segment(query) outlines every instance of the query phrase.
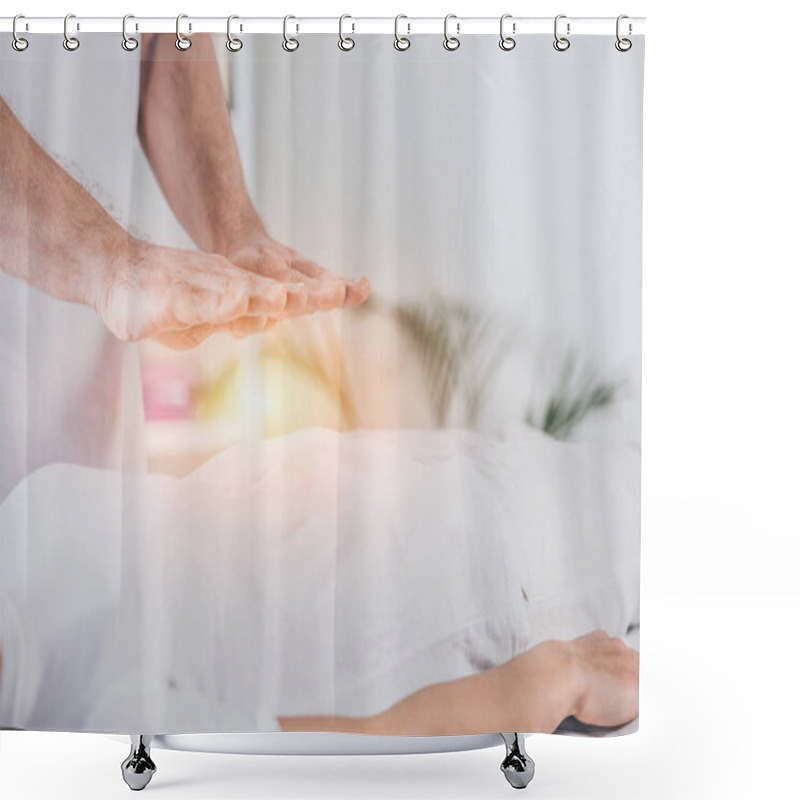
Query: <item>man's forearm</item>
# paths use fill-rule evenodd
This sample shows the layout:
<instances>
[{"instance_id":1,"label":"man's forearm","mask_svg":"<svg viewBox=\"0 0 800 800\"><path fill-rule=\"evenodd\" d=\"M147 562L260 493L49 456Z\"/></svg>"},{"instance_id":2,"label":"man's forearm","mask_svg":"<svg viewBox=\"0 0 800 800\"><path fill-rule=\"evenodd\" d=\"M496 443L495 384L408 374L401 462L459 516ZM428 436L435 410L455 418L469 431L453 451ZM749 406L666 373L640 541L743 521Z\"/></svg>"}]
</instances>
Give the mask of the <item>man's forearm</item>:
<instances>
[{"instance_id":1,"label":"man's forearm","mask_svg":"<svg viewBox=\"0 0 800 800\"><path fill-rule=\"evenodd\" d=\"M238 239L262 227L246 188L212 43L209 35L194 35L191 49L181 53L174 47L174 37L164 34L145 34L142 38L142 51L138 130L141 143L161 188L176 216L199 248L208 252L225 253L235 249Z\"/></svg>"},{"instance_id":2,"label":"man's forearm","mask_svg":"<svg viewBox=\"0 0 800 800\"><path fill-rule=\"evenodd\" d=\"M28 133L5 102L0 98L0 264L3 270L60 299L94 305L93 291L102 291L102 277L109 265L129 247L130 237L86 190L49 156Z\"/></svg>"},{"instance_id":3,"label":"man's forearm","mask_svg":"<svg viewBox=\"0 0 800 800\"><path fill-rule=\"evenodd\" d=\"M369 283L365 277L352 282L323 268L294 249L268 236L247 191L211 38L199 33L188 51L178 51L170 34L143 35L139 108L139 137L160 186L175 215L201 251L221 255L243 270L280 283L285 287L285 304L278 317L283 318L362 303L369 294ZM236 330L243 333L263 330L266 319L255 315Z\"/></svg>"}]
</instances>

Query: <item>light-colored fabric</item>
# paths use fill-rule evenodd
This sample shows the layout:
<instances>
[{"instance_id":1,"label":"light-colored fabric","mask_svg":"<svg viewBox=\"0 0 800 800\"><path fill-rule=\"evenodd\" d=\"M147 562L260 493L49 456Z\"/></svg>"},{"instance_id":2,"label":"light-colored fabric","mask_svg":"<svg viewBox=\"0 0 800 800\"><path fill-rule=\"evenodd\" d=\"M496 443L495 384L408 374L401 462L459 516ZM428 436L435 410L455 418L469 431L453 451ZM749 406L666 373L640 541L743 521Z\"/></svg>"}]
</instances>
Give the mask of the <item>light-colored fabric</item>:
<instances>
[{"instance_id":1,"label":"light-colored fabric","mask_svg":"<svg viewBox=\"0 0 800 800\"><path fill-rule=\"evenodd\" d=\"M58 301L0 270L0 499L25 476L42 465L60 461L103 467L142 466L141 396L136 348L126 347L110 333L95 312L81 305ZM91 36L82 43L80 57L63 49L63 36L36 34L35 44L20 54L9 47L0 48L0 94L23 125L48 154L88 190L123 226L129 218L133 159L135 150L139 75L139 54L124 54L119 46L119 36ZM38 232L32 229L26 235L34 238Z\"/></svg>"},{"instance_id":2,"label":"light-colored fabric","mask_svg":"<svg viewBox=\"0 0 800 800\"><path fill-rule=\"evenodd\" d=\"M121 474L61 464L37 471L3 503L2 603L26 631L8 650L0 710L5 725L69 730L183 732L269 730L275 715L376 713L422 687L497 666L547 638L569 638L600 628L620 637L639 619L638 452L626 445L561 443L528 428L514 428L497 437L466 431L358 431L342 434L316 427L224 452L184 479L147 475L123 487ZM118 547L124 527L126 551Z\"/></svg>"},{"instance_id":3,"label":"light-colored fabric","mask_svg":"<svg viewBox=\"0 0 800 800\"><path fill-rule=\"evenodd\" d=\"M384 34L359 35L353 52L340 52L336 36L309 35L288 59L275 36L245 35L243 50L230 57L232 117L249 187L272 233L329 268L351 275L368 274L376 298L423 305L433 291L507 324L513 334L478 415L481 427L494 428L498 419L522 418L529 390L541 405L559 377L564 351L572 346L603 375L624 377L625 386L607 416L587 421L593 436L638 442L640 422L641 168L641 112L644 36L629 53L618 53L612 36L576 36L566 54L554 50L551 35L522 36L512 52L502 52L496 36L468 36L455 53L444 50L441 35L414 35L410 49L398 53ZM162 211L148 200L149 219Z\"/></svg>"},{"instance_id":4,"label":"light-colored fabric","mask_svg":"<svg viewBox=\"0 0 800 800\"><path fill-rule=\"evenodd\" d=\"M138 350L168 367L154 371L168 399L184 398L182 423L143 421L136 347L117 342L88 309L55 301L0 274L2 422L0 622L3 650L0 725L33 729L160 734L276 730L278 715L371 714L419 689L499 665L548 637L569 638L599 628L619 637L638 621L641 220L641 110L643 41L625 55L614 48L614 37L574 37L568 53L555 52L550 36L523 37L511 54L497 47L497 37L466 37L458 52L446 52L439 36L421 37L403 54L385 37L360 37L353 53L339 51L336 35L308 37L292 55L281 48L279 35L247 35L242 52L229 55L232 121L248 187L271 235L335 272L372 281L373 308L322 314L335 347L313 350L299 323L281 322L286 349L265 357L270 335L214 348L220 336L179 357L145 343ZM59 36L37 37L25 54L1 47L0 91L34 136L119 220L162 244L187 244L135 141L139 54L122 50L119 35L89 35L69 54ZM342 432L314 424L289 434L294 406L325 406ZM213 458L184 479L143 471L145 445L176 473L214 452ZM588 369L564 378L573 357Z\"/></svg>"}]
</instances>

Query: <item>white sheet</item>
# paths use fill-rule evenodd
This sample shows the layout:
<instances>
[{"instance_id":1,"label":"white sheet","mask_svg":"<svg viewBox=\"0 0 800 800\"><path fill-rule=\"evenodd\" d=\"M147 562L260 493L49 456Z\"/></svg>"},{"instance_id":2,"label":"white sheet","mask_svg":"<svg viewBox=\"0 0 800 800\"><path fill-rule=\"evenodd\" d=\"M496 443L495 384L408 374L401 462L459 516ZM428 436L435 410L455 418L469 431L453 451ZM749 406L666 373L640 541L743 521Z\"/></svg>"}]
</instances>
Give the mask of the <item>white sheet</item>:
<instances>
[{"instance_id":1,"label":"white sheet","mask_svg":"<svg viewBox=\"0 0 800 800\"><path fill-rule=\"evenodd\" d=\"M277 714L373 714L423 686L495 666L547 638L569 638L599 627L620 636L639 618L639 452L621 444L561 443L523 426L499 437L464 430L335 432L316 427L221 453L184 480L154 475L128 475L65 464L43 467L18 486L2 505L2 590L0 610L4 665L0 689L0 724L34 729L169 733L278 730Z\"/></svg>"}]
</instances>

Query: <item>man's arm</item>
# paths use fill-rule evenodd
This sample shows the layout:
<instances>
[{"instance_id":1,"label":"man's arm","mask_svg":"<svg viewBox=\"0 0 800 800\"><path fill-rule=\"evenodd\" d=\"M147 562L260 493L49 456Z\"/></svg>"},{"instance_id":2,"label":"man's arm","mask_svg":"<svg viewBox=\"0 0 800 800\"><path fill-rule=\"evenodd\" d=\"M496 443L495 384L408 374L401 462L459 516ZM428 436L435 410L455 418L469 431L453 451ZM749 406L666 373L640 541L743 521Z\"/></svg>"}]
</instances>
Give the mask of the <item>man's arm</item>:
<instances>
[{"instance_id":1,"label":"man's arm","mask_svg":"<svg viewBox=\"0 0 800 800\"><path fill-rule=\"evenodd\" d=\"M99 278L105 271L109 262L121 258L128 247L128 236L83 187L76 182L41 149L19 122L4 100L0 99L0 135L2 143L0 163L0 262L3 270L62 300L81 303L96 307L98 300L95 295L101 288Z\"/></svg>"},{"instance_id":2,"label":"man's arm","mask_svg":"<svg viewBox=\"0 0 800 800\"><path fill-rule=\"evenodd\" d=\"M194 35L191 49L181 52L175 48L173 35L143 34L142 45L138 130L140 141L162 190L177 218L198 247L204 251L224 254L244 235L255 229L264 230L247 191L211 39L208 35Z\"/></svg>"},{"instance_id":3,"label":"man's arm","mask_svg":"<svg viewBox=\"0 0 800 800\"><path fill-rule=\"evenodd\" d=\"M142 40L139 122L139 138L161 188L176 216L197 245L203 250L221 254L248 270L289 283L285 315L339 306L356 305L365 299L369 291L368 280L348 281L303 258L294 250L271 239L253 206L246 187L211 39L208 35L196 34L191 49L179 53L175 47L173 35L144 34Z\"/></svg>"},{"instance_id":4,"label":"man's arm","mask_svg":"<svg viewBox=\"0 0 800 800\"><path fill-rule=\"evenodd\" d=\"M286 292L280 284L236 267L222 257L199 252L157 247L130 236L77 181L55 162L28 133L5 102L0 100L0 269L63 301L85 304L96 311L114 334L125 341L153 337L172 347L183 348L197 344L215 328L232 325L244 315L278 315L286 305Z\"/></svg>"}]
</instances>

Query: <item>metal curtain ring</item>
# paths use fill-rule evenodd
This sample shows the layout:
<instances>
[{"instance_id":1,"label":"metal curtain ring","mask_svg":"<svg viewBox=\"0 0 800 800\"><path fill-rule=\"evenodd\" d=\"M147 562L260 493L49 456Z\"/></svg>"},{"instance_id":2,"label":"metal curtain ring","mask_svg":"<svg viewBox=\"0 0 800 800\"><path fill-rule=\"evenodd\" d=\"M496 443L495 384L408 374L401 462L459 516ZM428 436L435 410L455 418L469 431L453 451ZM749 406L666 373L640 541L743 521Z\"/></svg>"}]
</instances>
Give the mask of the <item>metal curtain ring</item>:
<instances>
[{"instance_id":1,"label":"metal curtain ring","mask_svg":"<svg viewBox=\"0 0 800 800\"><path fill-rule=\"evenodd\" d=\"M355 40L351 37L345 37L343 31L343 24L345 19L353 19L349 14L343 14L339 20L339 40L338 45L341 50L346 51L352 50L355 46ZM351 23L352 31L353 33L355 30L355 23Z\"/></svg>"},{"instance_id":2,"label":"metal curtain ring","mask_svg":"<svg viewBox=\"0 0 800 800\"><path fill-rule=\"evenodd\" d=\"M19 52L26 50L29 45L28 40L18 35L17 30L17 26L18 20L26 18L23 15L19 14L14 16L12 24L12 45L14 49Z\"/></svg>"},{"instance_id":3,"label":"metal curtain ring","mask_svg":"<svg viewBox=\"0 0 800 800\"><path fill-rule=\"evenodd\" d=\"M192 43L190 39L186 37L181 33L180 26L181 20L188 18L188 14L179 14L176 19L176 38L175 47L181 51L185 51L189 49ZM191 23L189 29L191 32Z\"/></svg>"},{"instance_id":4,"label":"metal curtain ring","mask_svg":"<svg viewBox=\"0 0 800 800\"><path fill-rule=\"evenodd\" d=\"M399 36L399 21L402 19L407 19L406 15L402 14L395 17L395 36L394 47L399 51L405 51L410 47L411 43L409 38ZM407 35L410 35L410 23L407 23Z\"/></svg>"},{"instance_id":5,"label":"metal curtain ring","mask_svg":"<svg viewBox=\"0 0 800 800\"><path fill-rule=\"evenodd\" d=\"M122 25L122 40L121 45L123 49L129 52L135 51L139 47L139 42L136 38L128 36L127 31L127 21L134 18L134 15L130 14L126 14L123 18Z\"/></svg>"},{"instance_id":6,"label":"metal curtain ring","mask_svg":"<svg viewBox=\"0 0 800 800\"><path fill-rule=\"evenodd\" d=\"M616 37L615 48L621 52L626 52L630 50L632 46L632 41L628 38L621 37L620 32L620 24L623 19L629 19L628 15L621 15L617 18L616 25ZM632 26L629 22L628 29L628 34L632 33Z\"/></svg>"},{"instance_id":7,"label":"metal curtain ring","mask_svg":"<svg viewBox=\"0 0 800 800\"><path fill-rule=\"evenodd\" d=\"M500 20L500 40L499 45L502 50L509 51L513 49L516 45L516 40L511 36L505 35L504 28L505 20L513 18L511 14L503 14ZM516 33L516 24L512 22L512 33Z\"/></svg>"},{"instance_id":8,"label":"metal curtain ring","mask_svg":"<svg viewBox=\"0 0 800 800\"><path fill-rule=\"evenodd\" d=\"M448 24L450 19L457 19L456 14L448 14L444 20L444 36L443 47L449 51L456 51L460 45L460 41L457 36L450 36L448 32ZM457 34L460 33L460 23L457 22L456 29Z\"/></svg>"},{"instance_id":9,"label":"metal curtain ring","mask_svg":"<svg viewBox=\"0 0 800 800\"><path fill-rule=\"evenodd\" d=\"M568 38L559 35L559 21L568 17L564 14L560 14L555 17L554 24L554 48L559 51L563 52L570 48L570 42ZM567 23L566 32L569 36L571 26L569 22Z\"/></svg>"},{"instance_id":10,"label":"metal curtain ring","mask_svg":"<svg viewBox=\"0 0 800 800\"><path fill-rule=\"evenodd\" d=\"M76 51L80 45L80 41L75 37L69 35L68 28L68 23L70 19L73 19L77 16L74 14L67 14L64 19L64 37L63 46L67 51ZM79 30L79 25L75 28Z\"/></svg>"},{"instance_id":11,"label":"metal curtain ring","mask_svg":"<svg viewBox=\"0 0 800 800\"><path fill-rule=\"evenodd\" d=\"M226 48L231 52L237 52L242 49L243 43L241 39L233 37L231 31L231 22L235 19L239 19L238 15L232 15L228 17L227 26L227 35Z\"/></svg>"},{"instance_id":12,"label":"metal curtain ring","mask_svg":"<svg viewBox=\"0 0 800 800\"><path fill-rule=\"evenodd\" d=\"M297 18L292 15L288 15L284 18L283 29L283 37L282 48L288 52L292 52L298 49L300 44L298 39L293 37L288 36L288 21ZM295 30L299 30L299 26L297 26Z\"/></svg>"}]
</instances>

